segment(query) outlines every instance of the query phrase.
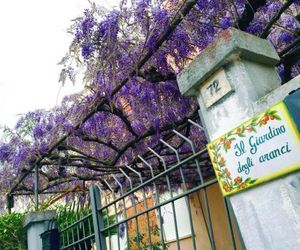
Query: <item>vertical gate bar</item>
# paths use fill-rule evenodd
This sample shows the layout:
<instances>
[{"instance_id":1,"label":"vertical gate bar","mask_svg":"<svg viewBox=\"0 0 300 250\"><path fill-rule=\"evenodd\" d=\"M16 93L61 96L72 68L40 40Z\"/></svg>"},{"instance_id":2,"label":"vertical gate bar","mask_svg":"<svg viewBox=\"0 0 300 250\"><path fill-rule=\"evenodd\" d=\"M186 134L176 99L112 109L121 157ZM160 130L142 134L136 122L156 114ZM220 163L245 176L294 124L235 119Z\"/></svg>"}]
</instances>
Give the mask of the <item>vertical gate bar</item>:
<instances>
[{"instance_id":1,"label":"vertical gate bar","mask_svg":"<svg viewBox=\"0 0 300 250\"><path fill-rule=\"evenodd\" d=\"M236 244L233 230L231 218L229 210L228 201L226 197L223 198L224 204L224 205L226 213L226 217L228 224L228 226L232 242L233 249L236 250Z\"/></svg>"},{"instance_id":2,"label":"vertical gate bar","mask_svg":"<svg viewBox=\"0 0 300 250\"><path fill-rule=\"evenodd\" d=\"M204 179L201 171L199 162L197 158L195 158L195 161L194 159L197 169L200 179L200 183L202 184L204 183ZM196 154L196 152L194 144L191 140L179 133L178 135L185 139L191 146L193 153L194 154ZM190 119L188 119L188 122L197 127L198 128L200 128L203 132L204 130L204 128L197 123L195 122ZM174 132L176 133L175 130Z\"/></svg>"},{"instance_id":3,"label":"vertical gate bar","mask_svg":"<svg viewBox=\"0 0 300 250\"><path fill-rule=\"evenodd\" d=\"M112 244L111 243L111 239L112 235L111 234L111 230L109 229L107 233L108 233L109 243L109 249L111 249ZM107 225L109 226L110 225L109 216L109 210L107 206L106 211L106 217Z\"/></svg>"},{"instance_id":4,"label":"vertical gate bar","mask_svg":"<svg viewBox=\"0 0 300 250\"><path fill-rule=\"evenodd\" d=\"M135 227L137 235L137 241L138 249L141 249L140 244L139 237L138 233L139 235L139 228L138 224L137 211L136 206L134 193L132 193L130 194L132 203L134 208L134 216L136 224ZM129 182L130 186L130 193L133 188L133 184L131 179L125 172L125 171L120 168L119 167L120 172L124 175Z\"/></svg>"},{"instance_id":5,"label":"vertical gate bar","mask_svg":"<svg viewBox=\"0 0 300 250\"><path fill-rule=\"evenodd\" d=\"M151 236L150 225L150 221L149 214L147 211L146 215L147 225L148 237L148 241L150 248L152 245ZM127 168L139 176L140 182L142 185L143 183L142 175L139 172L127 165L126 166ZM146 199L145 190L143 186L142 191L143 197L145 209L148 209L147 201Z\"/></svg>"},{"instance_id":6,"label":"vertical gate bar","mask_svg":"<svg viewBox=\"0 0 300 250\"><path fill-rule=\"evenodd\" d=\"M83 232L83 236L85 239L88 235L87 236L85 228L85 224L83 221L82 224L81 223L82 226ZM87 249L87 240L84 240L85 249ZM87 220L88 222L88 217Z\"/></svg>"},{"instance_id":7,"label":"vertical gate bar","mask_svg":"<svg viewBox=\"0 0 300 250\"><path fill-rule=\"evenodd\" d=\"M176 211L174 201L171 202L171 203L173 214L173 216L175 228L176 241L177 249L181 250L180 249L179 236L178 231L178 227L176 215ZM152 149L149 146L148 149L157 157L159 158L162 163L165 171L166 169L167 171L167 167L165 162L162 156L161 156ZM173 198L173 195L170 183L170 180L168 175L167 173L166 178L167 184L169 193L170 193L171 198Z\"/></svg>"},{"instance_id":8,"label":"vertical gate bar","mask_svg":"<svg viewBox=\"0 0 300 250\"><path fill-rule=\"evenodd\" d=\"M124 209L124 215L126 222L125 221L126 225L126 229L127 245L127 249L130 250L129 233L128 220L127 222L126 204L124 196L122 200ZM114 174L112 174L113 179L114 179L120 188L121 196L125 195L124 194L123 186L122 185L119 180L118 180Z\"/></svg>"},{"instance_id":9,"label":"vertical gate bar","mask_svg":"<svg viewBox=\"0 0 300 250\"><path fill-rule=\"evenodd\" d=\"M118 223L118 213L117 209L116 202L114 202L114 211L116 222L118 225L117 229L116 227L117 233L117 238L118 250L120 250L120 236L119 227L120 225ZM115 201L115 193L113 193L113 198Z\"/></svg>"},{"instance_id":10,"label":"vertical gate bar","mask_svg":"<svg viewBox=\"0 0 300 250\"><path fill-rule=\"evenodd\" d=\"M186 204L187 202L188 212L189 219L191 230L192 238L193 250L196 250L196 248L195 234L192 218L191 206L190 205L189 195L187 195L186 197L185 195ZM186 184L182 168L180 166L181 179L182 177L184 188L184 192L188 191L187 190Z\"/></svg>"},{"instance_id":11,"label":"vertical gate bar","mask_svg":"<svg viewBox=\"0 0 300 250\"><path fill-rule=\"evenodd\" d=\"M65 244L64 238L65 234L63 233L61 237L62 241L62 245L64 248Z\"/></svg>"},{"instance_id":12,"label":"vertical gate bar","mask_svg":"<svg viewBox=\"0 0 300 250\"><path fill-rule=\"evenodd\" d=\"M215 244L213 230L210 213L209 209L207 193L206 188L204 188L204 199L205 207L207 212L208 222L208 231L212 249L215 249ZM196 166L200 177L201 184L205 183L204 182L204 181L201 171L198 159L195 159ZM197 123L193 121L190 119L188 119L188 122L204 131L204 128ZM192 142L188 139L189 142L192 147L193 153L197 153L195 151L195 148ZM183 137L185 136L181 135L182 138L185 138Z\"/></svg>"},{"instance_id":13,"label":"vertical gate bar","mask_svg":"<svg viewBox=\"0 0 300 250\"><path fill-rule=\"evenodd\" d=\"M163 250L166 249L166 248L163 236L164 232L162 220L161 208L159 205L158 212L160 228L160 238L163 249ZM152 179L154 176L154 172L152 166L144 159L139 155L138 156L138 157L144 164L150 168L151 175ZM155 196L156 204L159 204L159 195L155 181L153 181L153 185Z\"/></svg>"},{"instance_id":14,"label":"vertical gate bar","mask_svg":"<svg viewBox=\"0 0 300 250\"><path fill-rule=\"evenodd\" d=\"M194 155L196 152L194 144L191 140L175 130L172 131L178 135L178 136L182 138L189 143L192 149ZM197 171L199 175L200 179L200 183L203 184L204 182L204 181L200 167L199 161L196 157L195 160L194 159L196 165ZM204 128L195 122L189 119L188 122L197 127L201 129L202 130L204 130ZM210 233L213 232L211 226L210 229L208 230L209 238L212 246L212 244L213 238L212 240L213 235ZM201 203L200 199L199 199L199 203L201 207L203 215L204 215ZM204 217L205 223L207 230L208 228L207 223L205 217L205 216ZM199 194L197 190L197 194L198 198L199 198ZM203 191L206 192L206 190ZM205 201L206 203L208 202L206 201ZM211 221L210 224L211 225Z\"/></svg>"},{"instance_id":15,"label":"vertical gate bar","mask_svg":"<svg viewBox=\"0 0 300 250\"><path fill-rule=\"evenodd\" d=\"M75 247L74 242L75 242L74 235L74 228L71 228L72 240L73 247Z\"/></svg>"},{"instance_id":16,"label":"vertical gate bar","mask_svg":"<svg viewBox=\"0 0 300 250\"><path fill-rule=\"evenodd\" d=\"M120 242L119 229L118 218L118 214L117 210L116 201L115 202L116 198L115 193L113 189L109 184L107 181L108 180L103 180L104 182L107 186L111 192L112 193L113 201L114 211L116 223L118 225L117 230L117 238L118 250L120 250Z\"/></svg>"},{"instance_id":17,"label":"vertical gate bar","mask_svg":"<svg viewBox=\"0 0 300 250\"><path fill-rule=\"evenodd\" d=\"M134 216L136 224L136 231L137 241L138 249L141 249L140 242L139 227L138 222L138 218L136 205L135 198L134 194L132 194L132 201L134 208Z\"/></svg>"},{"instance_id":18,"label":"vertical gate bar","mask_svg":"<svg viewBox=\"0 0 300 250\"><path fill-rule=\"evenodd\" d=\"M209 205L207 193L206 187L203 189L204 193L204 197L205 209L207 213L208 221L209 232L211 244L211 247L213 250L216 249L214 236L212 223L211 218Z\"/></svg>"},{"instance_id":19,"label":"vertical gate bar","mask_svg":"<svg viewBox=\"0 0 300 250\"><path fill-rule=\"evenodd\" d=\"M178 228L177 219L176 215L177 216L176 212L175 205L174 201L170 202L173 204L171 204L172 206L173 216L175 227L176 241L177 245L177 249L181 250L180 249L179 236ZM168 188L170 193L172 193L172 190L169 188ZM172 196L174 195L171 195L171 198L173 198Z\"/></svg>"},{"instance_id":20,"label":"vertical gate bar","mask_svg":"<svg viewBox=\"0 0 300 250\"><path fill-rule=\"evenodd\" d=\"M127 244L127 249L129 250L131 249L130 244L129 229L127 218L126 207L125 199L123 199L123 202L125 207L125 211L124 216L126 220L125 224L126 228L126 232Z\"/></svg>"},{"instance_id":21,"label":"vertical gate bar","mask_svg":"<svg viewBox=\"0 0 300 250\"><path fill-rule=\"evenodd\" d=\"M209 240L210 238L211 248L214 249L215 249L214 235L213 230L211 218L209 210L209 203L208 199L207 192L206 188L203 189L204 195L204 199L205 209L207 212L208 222L205 221L206 226L208 230ZM201 172L200 165L198 159L195 159L195 161L198 173L200 177L200 180L201 184L204 184L204 180ZM204 212L202 212L204 216L204 220L205 219L205 215ZM197 196L199 196L198 190L197 192ZM200 202L201 202L200 198L199 201ZM202 209L202 204L201 207ZM203 209L201 210L203 211Z\"/></svg>"},{"instance_id":22,"label":"vertical gate bar","mask_svg":"<svg viewBox=\"0 0 300 250\"><path fill-rule=\"evenodd\" d=\"M91 235L92 233L90 220L90 216L88 219L88 233L89 231L88 235Z\"/></svg>"},{"instance_id":23,"label":"vertical gate bar","mask_svg":"<svg viewBox=\"0 0 300 250\"><path fill-rule=\"evenodd\" d=\"M191 228L192 239L193 249L194 250L196 250L195 232L194 229L192 217L191 207L190 204L190 199L188 194L187 196L185 196L186 201L188 208L188 212L189 220Z\"/></svg>"},{"instance_id":24,"label":"vertical gate bar","mask_svg":"<svg viewBox=\"0 0 300 250\"><path fill-rule=\"evenodd\" d=\"M172 131L187 142L191 147L193 154L196 154L196 152L194 144L191 140L177 131L176 130L172 130ZM204 182L200 167L199 162L197 158L195 158L195 162L197 169L200 179L201 184L205 183ZM192 122L194 123L193 120ZM196 124L198 125L197 122ZM201 127L200 124L199 126ZM189 121L191 121L190 119Z\"/></svg>"},{"instance_id":25,"label":"vertical gate bar","mask_svg":"<svg viewBox=\"0 0 300 250\"><path fill-rule=\"evenodd\" d=\"M158 211L159 220L160 226L160 230L161 230L160 234L160 238L163 249L164 250L166 249L165 241L164 240L164 231L162 217L161 206L159 206ZM159 202L159 198L157 198L157 204L161 203ZM155 195L158 196L158 194Z\"/></svg>"},{"instance_id":26,"label":"vertical gate bar","mask_svg":"<svg viewBox=\"0 0 300 250\"><path fill-rule=\"evenodd\" d=\"M189 223L190 223L192 238L193 249L196 250L196 246L194 229L192 220L191 209L189 200L189 196L185 196L185 200L187 204L188 208ZM180 158L177 150L168 143L163 140L159 140L176 154L176 156L178 164L180 164ZM181 166L179 167L181 178L183 183L184 191L185 193L187 190L187 188L185 179L182 167ZM179 135L180 133L176 131L177 133L175 134ZM175 131L174 129L173 132Z\"/></svg>"},{"instance_id":27,"label":"vertical gate bar","mask_svg":"<svg viewBox=\"0 0 300 250\"><path fill-rule=\"evenodd\" d=\"M89 237L92 233L91 225L90 218L92 217L88 217L88 221L87 219L88 223L88 235ZM92 244L94 243L92 237L90 240L91 245Z\"/></svg>"},{"instance_id":28,"label":"vertical gate bar","mask_svg":"<svg viewBox=\"0 0 300 250\"><path fill-rule=\"evenodd\" d=\"M79 250L82 250L81 243L81 239L77 244L79 248Z\"/></svg>"},{"instance_id":29,"label":"vertical gate bar","mask_svg":"<svg viewBox=\"0 0 300 250\"><path fill-rule=\"evenodd\" d=\"M123 202L125 211L124 210L124 215L126 222L126 229L127 245L127 249L130 250L130 241L129 232L129 228L127 218L126 205L125 198L123 198Z\"/></svg>"},{"instance_id":30,"label":"vertical gate bar","mask_svg":"<svg viewBox=\"0 0 300 250\"><path fill-rule=\"evenodd\" d=\"M109 209L107 206L105 210L106 212L106 220L107 226L110 226L109 215ZM111 249L112 244L111 243L111 232L112 231L108 230L108 239L109 245L108 249ZM103 193L105 192L101 189L100 185L95 184L99 190L101 192L99 193ZM106 206L108 203L108 201L106 193L104 196ZM100 201L101 203L101 198ZM102 210L101 213L102 215ZM102 207L102 204L101 205ZM104 224L103 225L104 227ZM104 232L103 233L104 235Z\"/></svg>"},{"instance_id":31,"label":"vertical gate bar","mask_svg":"<svg viewBox=\"0 0 300 250\"><path fill-rule=\"evenodd\" d=\"M197 171L200 179L200 183L201 185L204 184L204 180L203 176L201 172L200 165L198 159L195 159L194 161L196 165Z\"/></svg>"},{"instance_id":32,"label":"vertical gate bar","mask_svg":"<svg viewBox=\"0 0 300 250\"><path fill-rule=\"evenodd\" d=\"M211 237L211 232L210 234L211 226L212 225L209 225L208 219L210 219L205 217L210 215L206 215L206 211L204 211L202 204L200 194L199 196L199 192L197 192L197 196L201 211L203 215L203 218L205 225L208 235L209 240L211 245L211 248L213 248L213 239ZM207 191L203 189L203 192L205 192Z\"/></svg>"},{"instance_id":33,"label":"vertical gate bar","mask_svg":"<svg viewBox=\"0 0 300 250\"><path fill-rule=\"evenodd\" d=\"M88 235L86 235L84 222L81 222L80 224L83 230L83 236L84 238Z\"/></svg>"},{"instance_id":34,"label":"vertical gate bar","mask_svg":"<svg viewBox=\"0 0 300 250\"><path fill-rule=\"evenodd\" d=\"M38 198L39 192L39 172L38 174L39 168L37 164L35 164L35 182L34 191L35 197L34 195L35 199L35 210L38 211L39 205L39 196Z\"/></svg>"},{"instance_id":35,"label":"vertical gate bar","mask_svg":"<svg viewBox=\"0 0 300 250\"><path fill-rule=\"evenodd\" d=\"M71 244L69 242L69 229L66 230L67 240L67 245Z\"/></svg>"},{"instance_id":36,"label":"vertical gate bar","mask_svg":"<svg viewBox=\"0 0 300 250\"><path fill-rule=\"evenodd\" d=\"M77 236L76 241L79 241L81 237L80 238L80 233L79 228L80 230L79 225L78 223L75 227L77 232ZM78 243L80 248L81 248L81 247L80 243Z\"/></svg>"},{"instance_id":37,"label":"vertical gate bar","mask_svg":"<svg viewBox=\"0 0 300 250\"><path fill-rule=\"evenodd\" d=\"M197 192L197 197L200 207L203 217L203 218L207 232L208 236L211 246L212 246L212 241L211 236L209 231L210 229L207 221L206 214L206 213L203 208L201 198L199 194L199 192ZM204 190L203 191L204 193Z\"/></svg>"},{"instance_id":38,"label":"vertical gate bar","mask_svg":"<svg viewBox=\"0 0 300 250\"><path fill-rule=\"evenodd\" d=\"M93 221L94 230L96 246L97 250L106 250L106 245L105 236L101 232L100 230L105 227L104 226L102 214L102 210L98 210L101 208L101 195L97 186L93 185L90 188L90 193L91 205Z\"/></svg>"}]
</instances>

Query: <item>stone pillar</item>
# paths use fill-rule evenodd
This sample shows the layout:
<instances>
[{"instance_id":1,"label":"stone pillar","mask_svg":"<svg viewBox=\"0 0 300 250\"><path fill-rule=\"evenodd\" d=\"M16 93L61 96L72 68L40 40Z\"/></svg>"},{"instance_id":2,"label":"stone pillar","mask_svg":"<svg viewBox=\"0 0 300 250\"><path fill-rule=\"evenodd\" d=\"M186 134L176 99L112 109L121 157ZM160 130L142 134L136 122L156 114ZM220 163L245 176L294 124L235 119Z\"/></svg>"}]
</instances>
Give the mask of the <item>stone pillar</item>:
<instances>
[{"instance_id":1,"label":"stone pillar","mask_svg":"<svg viewBox=\"0 0 300 250\"><path fill-rule=\"evenodd\" d=\"M197 96L200 108L199 113L208 141L212 141L246 121L287 96L289 92L300 87L300 81L299 77L282 86L280 79L274 66L280 61L276 51L268 41L231 28L220 34L213 43L206 48L190 65L179 74L177 78L181 94ZM300 249L300 172L296 173L256 187L241 193L235 194L229 198L244 242L247 249Z\"/></svg>"},{"instance_id":2,"label":"stone pillar","mask_svg":"<svg viewBox=\"0 0 300 250\"><path fill-rule=\"evenodd\" d=\"M43 233L51 229L52 229L55 217L55 211L42 211L38 212L33 212L27 215L24 221L23 225L27 230L27 234L28 250L39 250L43 249L42 246L42 240L40 236Z\"/></svg>"}]
</instances>

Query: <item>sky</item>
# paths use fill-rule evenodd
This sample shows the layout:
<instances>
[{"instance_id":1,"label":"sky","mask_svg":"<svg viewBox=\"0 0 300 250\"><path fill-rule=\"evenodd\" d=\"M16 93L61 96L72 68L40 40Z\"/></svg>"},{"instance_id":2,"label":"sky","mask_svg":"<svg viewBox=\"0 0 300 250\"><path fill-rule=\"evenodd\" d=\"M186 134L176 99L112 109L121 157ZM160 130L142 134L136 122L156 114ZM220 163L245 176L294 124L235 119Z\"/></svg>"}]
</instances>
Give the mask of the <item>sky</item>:
<instances>
[{"instance_id":1,"label":"sky","mask_svg":"<svg viewBox=\"0 0 300 250\"><path fill-rule=\"evenodd\" d=\"M72 39L71 35L67 33L67 29L71 24L71 20L82 15L83 10L89 6L88 0L25 0L2 0L0 3L0 125L14 126L20 114L39 109L48 109L59 103L64 95L76 92L84 87L79 81L73 86L70 82L64 87L58 82L61 66L57 65L60 60L67 51ZM96 3L110 8L115 5L117 0L95 0Z\"/></svg>"}]
</instances>

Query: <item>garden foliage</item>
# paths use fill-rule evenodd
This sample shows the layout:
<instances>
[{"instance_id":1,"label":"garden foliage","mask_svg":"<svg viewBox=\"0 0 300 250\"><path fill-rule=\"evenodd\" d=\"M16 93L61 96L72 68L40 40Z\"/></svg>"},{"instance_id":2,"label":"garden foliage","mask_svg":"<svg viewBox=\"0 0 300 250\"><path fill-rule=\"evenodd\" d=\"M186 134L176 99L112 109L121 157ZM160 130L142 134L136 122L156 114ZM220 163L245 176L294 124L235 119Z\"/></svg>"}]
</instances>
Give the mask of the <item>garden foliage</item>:
<instances>
[{"instance_id":1,"label":"garden foliage","mask_svg":"<svg viewBox=\"0 0 300 250\"><path fill-rule=\"evenodd\" d=\"M12 213L10 214L5 214L1 216L0 217L0 249L7 250L25 250L26 248L26 231L23 227L23 224L24 214L20 213Z\"/></svg>"}]
</instances>

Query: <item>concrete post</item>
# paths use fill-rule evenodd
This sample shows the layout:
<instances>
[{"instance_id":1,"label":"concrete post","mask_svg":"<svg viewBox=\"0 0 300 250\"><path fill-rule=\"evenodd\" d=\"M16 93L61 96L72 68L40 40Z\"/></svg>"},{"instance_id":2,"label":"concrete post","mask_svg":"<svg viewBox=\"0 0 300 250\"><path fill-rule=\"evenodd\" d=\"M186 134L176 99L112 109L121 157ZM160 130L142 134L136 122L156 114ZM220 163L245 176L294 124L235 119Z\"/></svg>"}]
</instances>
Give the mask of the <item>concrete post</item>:
<instances>
[{"instance_id":1,"label":"concrete post","mask_svg":"<svg viewBox=\"0 0 300 250\"><path fill-rule=\"evenodd\" d=\"M275 65L279 62L279 58L275 50L269 42L251 35L232 28L225 31L219 35L213 43L184 70L177 77L181 94L197 96L200 108L199 114L207 137L209 141L214 140L287 96L289 92L300 87L300 81L299 77L282 86L280 79L275 69ZM293 174L229 197L244 242L247 249L300 249L300 172Z\"/></svg>"},{"instance_id":2,"label":"concrete post","mask_svg":"<svg viewBox=\"0 0 300 250\"><path fill-rule=\"evenodd\" d=\"M40 235L46 231L50 230L52 225L50 224L54 222L55 216L55 211L41 211L39 212L33 212L27 215L24 221L23 225L27 230L27 234L28 250L39 250L43 249L42 246L42 240L40 236Z\"/></svg>"}]
</instances>

